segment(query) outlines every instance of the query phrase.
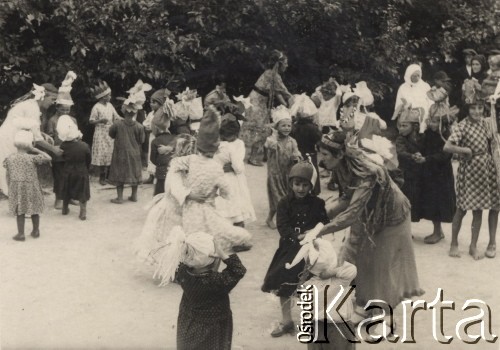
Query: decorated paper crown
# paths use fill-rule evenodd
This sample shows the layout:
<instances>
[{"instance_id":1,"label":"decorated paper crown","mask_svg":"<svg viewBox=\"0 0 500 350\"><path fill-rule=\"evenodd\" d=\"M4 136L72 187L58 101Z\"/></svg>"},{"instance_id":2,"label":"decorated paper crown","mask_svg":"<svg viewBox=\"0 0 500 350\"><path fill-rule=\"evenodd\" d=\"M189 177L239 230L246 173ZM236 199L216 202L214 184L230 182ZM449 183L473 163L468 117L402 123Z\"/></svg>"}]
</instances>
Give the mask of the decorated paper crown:
<instances>
[{"instance_id":1,"label":"decorated paper crown","mask_svg":"<svg viewBox=\"0 0 500 350\"><path fill-rule=\"evenodd\" d=\"M271 112L272 120L274 125L276 125L281 121L287 119L291 120L292 118L290 114L290 111L285 106L281 105L277 107L272 109Z\"/></svg>"},{"instance_id":2,"label":"decorated paper crown","mask_svg":"<svg viewBox=\"0 0 500 350\"><path fill-rule=\"evenodd\" d=\"M190 90L189 87L185 87L187 88L182 92L176 95L176 98L180 101L189 101L195 99L197 96L197 90Z\"/></svg>"},{"instance_id":3,"label":"decorated paper crown","mask_svg":"<svg viewBox=\"0 0 500 350\"><path fill-rule=\"evenodd\" d=\"M361 105L366 106L371 106L374 102L374 97L371 91L368 87L366 82L365 81L361 81L355 84L354 93L355 95L360 97L361 101Z\"/></svg>"},{"instance_id":4,"label":"decorated paper crown","mask_svg":"<svg viewBox=\"0 0 500 350\"><path fill-rule=\"evenodd\" d=\"M424 108L421 107L417 108L412 108L411 104L403 107L399 120L400 123L420 123L424 116L425 112Z\"/></svg>"},{"instance_id":5,"label":"decorated paper crown","mask_svg":"<svg viewBox=\"0 0 500 350\"><path fill-rule=\"evenodd\" d=\"M480 104L484 103L485 101L484 95L481 90L477 90L475 86L475 82L472 80L466 80L463 85L463 92L465 103L465 104L469 105Z\"/></svg>"},{"instance_id":6,"label":"decorated paper crown","mask_svg":"<svg viewBox=\"0 0 500 350\"><path fill-rule=\"evenodd\" d=\"M440 87L438 88L434 86L431 90L429 90L426 94L428 98L435 102L440 102L445 100L448 96L447 92L446 91L443 87Z\"/></svg>"},{"instance_id":7,"label":"decorated paper crown","mask_svg":"<svg viewBox=\"0 0 500 350\"><path fill-rule=\"evenodd\" d=\"M92 88L90 90L95 99L99 99L111 93L111 90L107 83L104 81L100 81L99 83Z\"/></svg>"},{"instance_id":8,"label":"decorated paper crown","mask_svg":"<svg viewBox=\"0 0 500 350\"><path fill-rule=\"evenodd\" d=\"M58 91L58 95L56 100L55 103L57 104L71 106L74 104L70 93L72 89L72 85L73 81L77 78L77 76L73 71L69 71L66 75L66 76L61 85L61 86Z\"/></svg>"},{"instance_id":9,"label":"decorated paper crown","mask_svg":"<svg viewBox=\"0 0 500 350\"><path fill-rule=\"evenodd\" d=\"M146 100L145 92L152 90L152 86L149 84L145 83L144 84L140 78L133 87L126 92L130 94L129 95L128 100L133 101L135 101L132 103L135 103L138 110L143 108L142 107Z\"/></svg>"},{"instance_id":10,"label":"decorated paper crown","mask_svg":"<svg viewBox=\"0 0 500 350\"><path fill-rule=\"evenodd\" d=\"M300 95L294 95L294 102L290 110L290 114L293 116L297 116L299 115L307 117L311 117L318 113L318 109L310 97L304 93Z\"/></svg>"}]
</instances>

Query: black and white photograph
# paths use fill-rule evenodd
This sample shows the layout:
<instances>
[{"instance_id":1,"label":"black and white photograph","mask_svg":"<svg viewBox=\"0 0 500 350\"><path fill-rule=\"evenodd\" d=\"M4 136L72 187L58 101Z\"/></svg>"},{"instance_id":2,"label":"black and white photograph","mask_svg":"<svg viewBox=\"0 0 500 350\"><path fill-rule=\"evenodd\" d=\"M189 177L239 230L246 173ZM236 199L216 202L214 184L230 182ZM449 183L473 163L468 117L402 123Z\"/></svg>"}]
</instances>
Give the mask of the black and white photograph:
<instances>
[{"instance_id":1,"label":"black and white photograph","mask_svg":"<svg viewBox=\"0 0 500 350\"><path fill-rule=\"evenodd\" d=\"M25 350L75 349L144 350L438 350L500 350L500 258L495 256L500 204L500 0L0 0L0 349Z\"/></svg>"}]
</instances>

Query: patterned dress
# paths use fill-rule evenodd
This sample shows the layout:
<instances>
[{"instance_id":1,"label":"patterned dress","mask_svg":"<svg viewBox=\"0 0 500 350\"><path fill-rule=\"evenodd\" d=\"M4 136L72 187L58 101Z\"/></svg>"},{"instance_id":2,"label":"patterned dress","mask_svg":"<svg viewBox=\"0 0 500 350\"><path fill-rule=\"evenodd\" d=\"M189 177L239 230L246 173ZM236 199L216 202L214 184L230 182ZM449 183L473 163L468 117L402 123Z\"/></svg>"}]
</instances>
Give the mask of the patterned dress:
<instances>
[{"instance_id":1,"label":"patterned dress","mask_svg":"<svg viewBox=\"0 0 500 350\"><path fill-rule=\"evenodd\" d=\"M121 118L116 111L112 104L108 102L105 105L99 102L93 106L89 120L94 122L99 120L106 119L107 123L100 123L95 125L94 137L92 147L92 165L97 166L110 166L113 150L114 141L109 135L109 130L114 121Z\"/></svg>"},{"instance_id":2,"label":"patterned dress","mask_svg":"<svg viewBox=\"0 0 500 350\"><path fill-rule=\"evenodd\" d=\"M223 262L228 266L221 273L213 271L202 274L195 274L185 265L180 266L178 272L178 279L183 291L177 323L177 350L231 350L233 328L232 313L230 307L229 293L243 277L247 271L236 254L233 254Z\"/></svg>"},{"instance_id":3,"label":"patterned dress","mask_svg":"<svg viewBox=\"0 0 500 350\"><path fill-rule=\"evenodd\" d=\"M250 244L251 234L246 230L240 227L233 226L232 223L215 210L215 198L217 190L222 197L231 201L232 197L227 183L224 178L224 173L221 164L214 159L205 157L201 155L189 155L189 156L173 158L170 164L169 172L176 172L187 173L185 185L191 190L183 194L184 198L174 193L174 195L182 206L182 226L187 236L188 235L195 232L205 232L212 235L218 240L225 251L229 251L232 246ZM190 200L187 196L189 193L206 199L202 201ZM178 188L172 188L172 192Z\"/></svg>"},{"instance_id":4,"label":"patterned dress","mask_svg":"<svg viewBox=\"0 0 500 350\"><path fill-rule=\"evenodd\" d=\"M278 202L289 193L288 174L295 161L299 159L301 156L296 140L289 136L288 136L283 139L278 139L278 132L274 131L273 135L267 138L265 145L267 149L268 159L267 165L268 169L267 185L267 189L270 211L277 211Z\"/></svg>"},{"instance_id":5,"label":"patterned dress","mask_svg":"<svg viewBox=\"0 0 500 350\"><path fill-rule=\"evenodd\" d=\"M268 108L269 95L273 87L275 92L285 96L285 100L291 96L283 82L281 76L277 73L273 75L273 70L268 69L261 75L255 84L254 88L249 95L250 102L253 106L245 112L246 121L243 124L241 130L241 138L244 142L247 148L256 147L261 152L267 136L266 128L266 124L270 123L270 116Z\"/></svg>"},{"instance_id":6,"label":"patterned dress","mask_svg":"<svg viewBox=\"0 0 500 350\"><path fill-rule=\"evenodd\" d=\"M50 161L41 155L32 155L25 153L14 153L5 159L3 164L7 171L9 192L9 210L12 215L34 215L41 214L44 209L44 203L42 189L39 183L38 178L36 165L46 163Z\"/></svg>"},{"instance_id":7,"label":"patterned dress","mask_svg":"<svg viewBox=\"0 0 500 350\"><path fill-rule=\"evenodd\" d=\"M498 189L495 170L491 154L489 148L488 132L485 120L473 122L470 118L466 118L456 125L453 129L448 141L457 146L471 148L473 156L471 160L461 160L458 170L456 187L457 203L457 207L463 210L473 210L496 209L500 209L500 197L498 193Z\"/></svg>"}]
</instances>

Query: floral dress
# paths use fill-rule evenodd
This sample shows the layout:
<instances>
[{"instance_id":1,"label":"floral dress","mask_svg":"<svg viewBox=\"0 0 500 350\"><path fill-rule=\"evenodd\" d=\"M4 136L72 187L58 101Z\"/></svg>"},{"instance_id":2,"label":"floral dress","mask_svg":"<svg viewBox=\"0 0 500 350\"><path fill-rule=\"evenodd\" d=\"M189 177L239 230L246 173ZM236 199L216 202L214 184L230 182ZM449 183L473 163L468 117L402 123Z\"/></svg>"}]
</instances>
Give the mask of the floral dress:
<instances>
[{"instance_id":1,"label":"floral dress","mask_svg":"<svg viewBox=\"0 0 500 350\"><path fill-rule=\"evenodd\" d=\"M93 106L89 120L94 122L99 120L106 119L107 123L100 123L95 125L94 137L92 147L92 165L97 166L110 166L113 151L114 143L113 139L109 135L109 130L114 121L121 118L116 111L112 104L108 102L105 105L99 102Z\"/></svg>"},{"instance_id":2,"label":"floral dress","mask_svg":"<svg viewBox=\"0 0 500 350\"><path fill-rule=\"evenodd\" d=\"M458 170L456 187L457 203L457 207L463 210L473 210L496 209L500 209L500 201L496 177L496 173L490 151L487 126L485 121L476 122L472 122L470 118L466 118L456 125L453 129L448 141L455 145L462 147L469 147L472 151L472 160L461 160Z\"/></svg>"},{"instance_id":3,"label":"floral dress","mask_svg":"<svg viewBox=\"0 0 500 350\"><path fill-rule=\"evenodd\" d=\"M44 203L42 190L38 178L36 165L42 164L51 161L40 155L32 155L25 153L14 153L5 159L3 164L7 171L9 194L9 212L13 215L36 215L42 213L44 209Z\"/></svg>"},{"instance_id":4,"label":"floral dress","mask_svg":"<svg viewBox=\"0 0 500 350\"><path fill-rule=\"evenodd\" d=\"M288 174L295 161L299 159L301 156L296 140L289 136L288 136L283 139L278 139L278 134L275 130L274 134L267 138L265 145L268 153L268 160L267 164L268 170L267 189L270 211L276 211L277 209L278 202L289 193Z\"/></svg>"}]
</instances>

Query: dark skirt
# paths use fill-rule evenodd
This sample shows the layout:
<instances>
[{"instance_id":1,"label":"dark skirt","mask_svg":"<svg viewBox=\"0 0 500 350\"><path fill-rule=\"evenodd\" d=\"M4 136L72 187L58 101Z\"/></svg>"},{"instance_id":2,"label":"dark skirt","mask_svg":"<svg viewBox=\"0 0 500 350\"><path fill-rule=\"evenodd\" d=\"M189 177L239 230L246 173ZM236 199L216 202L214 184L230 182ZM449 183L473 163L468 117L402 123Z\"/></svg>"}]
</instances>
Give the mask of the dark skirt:
<instances>
[{"instance_id":1,"label":"dark skirt","mask_svg":"<svg viewBox=\"0 0 500 350\"><path fill-rule=\"evenodd\" d=\"M404 183L401 190L402 190L403 194L407 197L410 202L411 206L411 222L417 222L420 220L421 216L420 210L421 200L420 201L421 193L420 178L412 176L406 176L406 172L412 170L405 170Z\"/></svg>"},{"instance_id":2,"label":"dark skirt","mask_svg":"<svg viewBox=\"0 0 500 350\"><path fill-rule=\"evenodd\" d=\"M289 297L293 295L297 287L301 275L304 269L305 265L303 260L291 269L286 269L285 264L287 263L291 263L297 254L301 247L299 242L286 238L281 238L280 241L279 246L271 262L265 277L263 285L261 289L264 292L273 293L281 297Z\"/></svg>"},{"instance_id":3,"label":"dark skirt","mask_svg":"<svg viewBox=\"0 0 500 350\"><path fill-rule=\"evenodd\" d=\"M53 161L52 164L53 186L53 192L55 193L56 199L62 199L64 191L63 192L64 184L64 162L57 162Z\"/></svg>"},{"instance_id":4,"label":"dark skirt","mask_svg":"<svg viewBox=\"0 0 500 350\"><path fill-rule=\"evenodd\" d=\"M421 206L420 217L423 219L439 222L452 222L456 207L456 200L453 171L450 163L448 167L443 167L441 174L437 174L433 177L425 176L421 184L422 192L420 199L421 201Z\"/></svg>"},{"instance_id":5,"label":"dark skirt","mask_svg":"<svg viewBox=\"0 0 500 350\"><path fill-rule=\"evenodd\" d=\"M179 312L177 327L177 350L231 350L232 336L233 329L232 314L230 310L226 317L219 317L214 323L213 319L200 317L190 312L187 312L181 308Z\"/></svg>"},{"instance_id":6,"label":"dark skirt","mask_svg":"<svg viewBox=\"0 0 500 350\"><path fill-rule=\"evenodd\" d=\"M64 173L63 181L62 200L77 200L80 202L87 202L90 198L90 192L89 177L88 173L68 172Z\"/></svg>"}]
</instances>

